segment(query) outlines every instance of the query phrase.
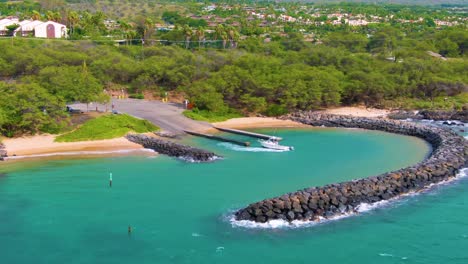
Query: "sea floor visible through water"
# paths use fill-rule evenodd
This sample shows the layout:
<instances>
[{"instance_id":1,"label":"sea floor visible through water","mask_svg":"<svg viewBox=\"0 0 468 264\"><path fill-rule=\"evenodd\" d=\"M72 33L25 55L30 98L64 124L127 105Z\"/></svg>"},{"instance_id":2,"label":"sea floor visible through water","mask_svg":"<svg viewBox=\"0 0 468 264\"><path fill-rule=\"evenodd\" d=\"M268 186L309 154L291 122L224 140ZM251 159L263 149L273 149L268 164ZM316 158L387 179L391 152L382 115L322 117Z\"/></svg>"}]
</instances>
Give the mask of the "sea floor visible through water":
<instances>
[{"instance_id":1,"label":"sea floor visible through water","mask_svg":"<svg viewBox=\"0 0 468 264\"><path fill-rule=\"evenodd\" d=\"M440 263L468 263L468 203L468 178L462 178L449 184L433 186L429 191L403 198L373 209L365 208L358 215L312 225L290 226L262 229L236 225L229 221L233 211L256 201L304 188L370 176L412 165L423 160L431 150L425 142L419 139L380 132L349 129L262 129L257 131L284 137L284 144L295 146L295 151L283 152L264 151L256 142L252 149L195 138L187 139L193 143L221 154L224 159L211 163L188 163L163 156L147 157L117 157L90 159L43 160L1 164L0 171L0 258L3 263L292 263ZM109 173L113 173L113 185L109 188ZM133 232L127 233L129 225Z\"/></svg>"}]
</instances>

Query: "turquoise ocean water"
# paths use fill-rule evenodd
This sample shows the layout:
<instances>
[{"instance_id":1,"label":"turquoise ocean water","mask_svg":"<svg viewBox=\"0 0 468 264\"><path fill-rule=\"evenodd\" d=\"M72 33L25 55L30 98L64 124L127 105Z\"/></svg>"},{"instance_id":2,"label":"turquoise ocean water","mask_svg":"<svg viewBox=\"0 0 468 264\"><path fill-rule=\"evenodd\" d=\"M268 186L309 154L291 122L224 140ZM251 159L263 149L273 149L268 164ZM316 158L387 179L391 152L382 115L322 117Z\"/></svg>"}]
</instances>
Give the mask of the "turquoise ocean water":
<instances>
[{"instance_id":1,"label":"turquoise ocean water","mask_svg":"<svg viewBox=\"0 0 468 264\"><path fill-rule=\"evenodd\" d=\"M268 152L258 148L248 149L202 139L190 139L194 143L224 155L224 160L206 164L185 163L168 157L122 157L91 159L53 160L2 164L0 168L6 174L0 177L0 263L277 263L468 263L468 180L463 178L449 184L437 186L425 193L404 198L358 215L334 221L292 228L249 228L233 224L229 220L232 211L253 202L302 188L370 176L414 164L422 160L429 153L429 147L420 139L383 133L358 130L320 129L282 129L278 130L260 130L286 138L284 144L296 146L293 152ZM109 172L113 172L113 188L108 188ZM127 231L129 224L133 230L130 236Z\"/></svg>"}]
</instances>

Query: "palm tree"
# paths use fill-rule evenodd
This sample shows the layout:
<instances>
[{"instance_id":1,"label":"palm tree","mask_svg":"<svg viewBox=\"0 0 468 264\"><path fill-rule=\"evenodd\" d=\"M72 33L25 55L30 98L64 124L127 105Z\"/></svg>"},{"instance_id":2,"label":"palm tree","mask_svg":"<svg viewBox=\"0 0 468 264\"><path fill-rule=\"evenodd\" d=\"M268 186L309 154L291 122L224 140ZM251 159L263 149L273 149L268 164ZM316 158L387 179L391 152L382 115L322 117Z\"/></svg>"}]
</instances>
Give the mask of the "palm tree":
<instances>
[{"instance_id":1,"label":"palm tree","mask_svg":"<svg viewBox=\"0 0 468 264\"><path fill-rule=\"evenodd\" d=\"M131 29L132 28L130 24L125 21L121 20L117 23L119 23L120 27L121 30L125 39L126 45L128 45L129 39L129 32Z\"/></svg>"},{"instance_id":2,"label":"palm tree","mask_svg":"<svg viewBox=\"0 0 468 264\"><path fill-rule=\"evenodd\" d=\"M193 34L193 32L191 28L187 25L184 25L182 31L183 29L183 31L185 35L186 45L186 49L188 49L190 44L190 40Z\"/></svg>"},{"instance_id":3,"label":"palm tree","mask_svg":"<svg viewBox=\"0 0 468 264\"><path fill-rule=\"evenodd\" d=\"M226 31L224 31L221 33L221 37L223 41L223 46L224 50L226 48L227 40L229 39L228 35Z\"/></svg>"},{"instance_id":4,"label":"palm tree","mask_svg":"<svg viewBox=\"0 0 468 264\"><path fill-rule=\"evenodd\" d=\"M69 11L67 14L67 18L70 29L70 34L71 36L74 32L75 25L79 22L79 16L77 12L73 11Z\"/></svg>"},{"instance_id":5,"label":"palm tree","mask_svg":"<svg viewBox=\"0 0 468 264\"><path fill-rule=\"evenodd\" d=\"M196 34L199 42L199 49L201 46L201 42L203 41L204 43L205 37L205 29L201 26L196 30Z\"/></svg>"},{"instance_id":6,"label":"palm tree","mask_svg":"<svg viewBox=\"0 0 468 264\"><path fill-rule=\"evenodd\" d=\"M133 40L137 35L137 32L134 30L130 30L126 32L127 43L129 40Z\"/></svg>"},{"instance_id":7,"label":"palm tree","mask_svg":"<svg viewBox=\"0 0 468 264\"><path fill-rule=\"evenodd\" d=\"M234 30L233 34L233 38L234 48L237 48L238 43L240 38L240 34L239 31L235 30Z\"/></svg>"},{"instance_id":8,"label":"palm tree","mask_svg":"<svg viewBox=\"0 0 468 264\"><path fill-rule=\"evenodd\" d=\"M238 31L232 26L230 26L226 29L231 46L231 48L233 48L237 46L237 41L238 41L240 36L239 35Z\"/></svg>"},{"instance_id":9,"label":"palm tree","mask_svg":"<svg viewBox=\"0 0 468 264\"><path fill-rule=\"evenodd\" d=\"M53 12L49 10L50 11L47 11L46 15L46 19L49 21L53 21L54 19L54 12Z\"/></svg>"},{"instance_id":10,"label":"palm tree","mask_svg":"<svg viewBox=\"0 0 468 264\"><path fill-rule=\"evenodd\" d=\"M60 13L61 12L56 11L58 12L53 12L52 21L59 22L61 22L62 17Z\"/></svg>"},{"instance_id":11,"label":"palm tree","mask_svg":"<svg viewBox=\"0 0 468 264\"><path fill-rule=\"evenodd\" d=\"M144 22L144 31L143 38L150 38L151 36L152 30L154 29L154 25L153 21L149 18L146 18Z\"/></svg>"},{"instance_id":12,"label":"palm tree","mask_svg":"<svg viewBox=\"0 0 468 264\"><path fill-rule=\"evenodd\" d=\"M224 34L225 30L224 26L222 24L218 24L216 27L215 32L215 39L218 40L221 38L222 40L222 35Z\"/></svg>"},{"instance_id":13,"label":"palm tree","mask_svg":"<svg viewBox=\"0 0 468 264\"><path fill-rule=\"evenodd\" d=\"M37 11L34 10L32 13L31 19L34 20L40 20L41 18L41 14Z\"/></svg>"}]
</instances>

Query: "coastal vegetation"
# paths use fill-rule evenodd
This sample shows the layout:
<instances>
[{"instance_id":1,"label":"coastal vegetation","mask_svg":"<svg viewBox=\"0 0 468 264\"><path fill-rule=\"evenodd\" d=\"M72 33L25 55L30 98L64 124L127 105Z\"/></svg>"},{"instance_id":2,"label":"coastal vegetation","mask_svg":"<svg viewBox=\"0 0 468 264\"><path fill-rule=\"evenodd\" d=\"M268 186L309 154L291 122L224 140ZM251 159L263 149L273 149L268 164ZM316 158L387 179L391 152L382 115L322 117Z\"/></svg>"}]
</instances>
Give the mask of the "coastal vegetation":
<instances>
[{"instance_id":1,"label":"coastal vegetation","mask_svg":"<svg viewBox=\"0 0 468 264\"><path fill-rule=\"evenodd\" d=\"M193 104L194 110L184 114L197 120L218 121L234 116L258 114L276 116L299 110L311 110L344 105L363 105L371 107L409 109L461 109L468 103L467 48L468 35L464 10L438 7L356 4L315 4L247 2L240 4L226 2L213 5L190 2L174 7L174 3L162 3L152 7L149 1L141 1L151 12L138 13L131 17L118 17L111 12L94 12L92 8L106 1L87 1L87 5L74 1L25 1L10 3L0 3L0 11L5 15L19 14L22 18L49 19L65 23L69 28L70 40L47 40L23 38L0 38L0 94L0 134L11 136L42 132L57 133L70 126L70 118L66 110L66 103L79 101L85 103L98 102L107 103L112 92L124 92L134 98L142 98L146 95L157 99L166 95L182 95ZM127 1L109 1L109 5L127 6ZM358 26L351 26L350 21L370 21ZM349 14L363 14L358 20Z\"/></svg>"},{"instance_id":2,"label":"coastal vegetation","mask_svg":"<svg viewBox=\"0 0 468 264\"><path fill-rule=\"evenodd\" d=\"M56 142L71 142L95 140L111 139L121 137L130 132L143 133L156 131L160 129L146 120L139 119L125 114L114 115L113 113L108 115L105 115L89 120L71 132L61 135L56 138Z\"/></svg>"},{"instance_id":3,"label":"coastal vegetation","mask_svg":"<svg viewBox=\"0 0 468 264\"><path fill-rule=\"evenodd\" d=\"M194 109L192 110L187 110L183 112L183 115L194 120L210 122L220 122L233 118L243 117L242 116L241 114L234 111L226 112L213 112L205 110Z\"/></svg>"}]
</instances>

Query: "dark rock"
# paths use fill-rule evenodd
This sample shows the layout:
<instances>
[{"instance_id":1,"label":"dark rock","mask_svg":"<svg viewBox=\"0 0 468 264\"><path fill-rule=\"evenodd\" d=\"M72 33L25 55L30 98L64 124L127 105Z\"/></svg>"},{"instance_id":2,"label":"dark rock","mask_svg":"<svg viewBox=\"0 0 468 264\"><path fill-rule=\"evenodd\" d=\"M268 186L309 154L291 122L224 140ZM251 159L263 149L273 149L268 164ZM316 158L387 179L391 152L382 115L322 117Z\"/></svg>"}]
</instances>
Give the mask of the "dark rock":
<instances>
[{"instance_id":1,"label":"dark rock","mask_svg":"<svg viewBox=\"0 0 468 264\"><path fill-rule=\"evenodd\" d=\"M156 131L158 132L154 132L154 134L161 137L170 138L179 138L179 135L177 134L165 131Z\"/></svg>"},{"instance_id":2,"label":"dark rock","mask_svg":"<svg viewBox=\"0 0 468 264\"><path fill-rule=\"evenodd\" d=\"M163 140L148 136L140 134L130 134L126 136L128 140L141 145L146 148L154 150L159 153L162 154L183 159L187 161L200 162L207 162L212 161L220 157L215 154L211 152L196 148L180 144L165 140Z\"/></svg>"},{"instance_id":3,"label":"dark rock","mask_svg":"<svg viewBox=\"0 0 468 264\"><path fill-rule=\"evenodd\" d=\"M466 110L458 111L451 111L431 110L424 110L420 112L420 115L422 115L424 119L439 120L458 120L464 122L468 122L468 110L464 109ZM447 122L449 126L451 123Z\"/></svg>"},{"instance_id":4,"label":"dark rock","mask_svg":"<svg viewBox=\"0 0 468 264\"><path fill-rule=\"evenodd\" d=\"M393 112L387 115L388 118L398 120L412 119L415 120L423 119L423 116L419 114L412 111L395 111L397 112Z\"/></svg>"},{"instance_id":5,"label":"dark rock","mask_svg":"<svg viewBox=\"0 0 468 264\"><path fill-rule=\"evenodd\" d=\"M7 150L6 152L5 147L3 143L0 143L0 161L3 161L5 157L9 156L7 154Z\"/></svg>"},{"instance_id":6,"label":"dark rock","mask_svg":"<svg viewBox=\"0 0 468 264\"><path fill-rule=\"evenodd\" d=\"M452 131L447 129L406 122L381 119L357 118L353 117L332 115L310 112L300 112L280 118L288 119L315 126L340 127L354 127L372 130L378 130L406 135L419 137L429 142L433 148L431 155L424 161L413 166L403 169L373 177L320 187L309 188L275 198L256 203L238 211L235 215L238 220L266 221L266 218L271 219L303 220L316 219L322 216L329 217L347 212L355 211L357 206L362 203L372 203L392 198L398 195L423 189L432 184L454 177L459 170L467 164L468 144L466 140ZM434 119L439 115L442 119L454 119L455 114L465 117L468 110L464 109L464 115L457 113L451 113L449 118L447 113L426 112L424 118ZM264 208L263 212L260 208Z\"/></svg>"}]
</instances>

